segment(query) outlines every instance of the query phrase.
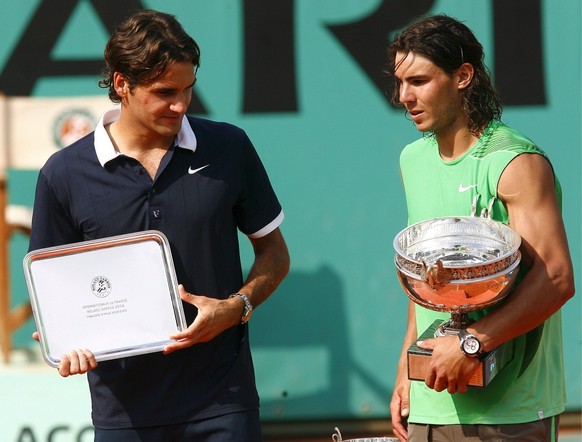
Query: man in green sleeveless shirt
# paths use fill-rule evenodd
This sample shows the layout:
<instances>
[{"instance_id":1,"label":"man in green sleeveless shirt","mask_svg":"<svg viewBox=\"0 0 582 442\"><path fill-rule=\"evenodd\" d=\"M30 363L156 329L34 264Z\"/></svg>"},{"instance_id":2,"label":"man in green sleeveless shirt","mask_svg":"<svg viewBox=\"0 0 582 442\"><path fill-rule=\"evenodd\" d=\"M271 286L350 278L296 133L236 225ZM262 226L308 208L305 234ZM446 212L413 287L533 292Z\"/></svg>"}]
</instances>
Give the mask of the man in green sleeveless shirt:
<instances>
[{"instance_id":1,"label":"man in green sleeveless shirt","mask_svg":"<svg viewBox=\"0 0 582 442\"><path fill-rule=\"evenodd\" d=\"M557 437L558 417L565 409L565 392L560 308L574 295L573 270L561 212L561 188L546 154L525 136L501 123L502 108L483 61L483 48L469 28L455 19L441 15L423 19L396 36L389 49L389 72L395 80L391 98L394 104L401 106L424 137L403 149L400 164L408 211L408 224L439 217L472 215L472 203L478 200L477 214L486 209L493 219L509 224L522 238L521 280L501 305L480 315L467 329L479 343L478 356L513 339L514 357L486 387L468 386L468 381L479 364L479 358L463 352L458 335L427 339L417 345L432 351L430 367L424 381L410 381L407 375L407 350L433 321L450 317L449 313L435 312L409 302L408 323L390 407L394 433L402 441L553 441Z\"/></svg>"}]
</instances>

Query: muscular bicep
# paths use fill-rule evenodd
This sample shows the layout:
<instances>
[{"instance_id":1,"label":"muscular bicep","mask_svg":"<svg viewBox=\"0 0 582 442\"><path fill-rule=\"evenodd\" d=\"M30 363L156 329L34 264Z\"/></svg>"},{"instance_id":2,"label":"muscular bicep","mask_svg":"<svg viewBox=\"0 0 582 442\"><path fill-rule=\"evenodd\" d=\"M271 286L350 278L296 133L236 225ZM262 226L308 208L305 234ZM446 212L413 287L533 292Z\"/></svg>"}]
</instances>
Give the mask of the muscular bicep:
<instances>
[{"instance_id":1,"label":"muscular bicep","mask_svg":"<svg viewBox=\"0 0 582 442\"><path fill-rule=\"evenodd\" d=\"M565 232L560 209L554 186L554 176L552 168L546 158L537 154L522 154L514 159L507 167L501 176L498 187L498 197L503 201L507 208L509 216L509 223L522 237L522 259L530 268L536 260L540 260L551 267L567 264L570 260Z\"/></svg>"}]
</instances>

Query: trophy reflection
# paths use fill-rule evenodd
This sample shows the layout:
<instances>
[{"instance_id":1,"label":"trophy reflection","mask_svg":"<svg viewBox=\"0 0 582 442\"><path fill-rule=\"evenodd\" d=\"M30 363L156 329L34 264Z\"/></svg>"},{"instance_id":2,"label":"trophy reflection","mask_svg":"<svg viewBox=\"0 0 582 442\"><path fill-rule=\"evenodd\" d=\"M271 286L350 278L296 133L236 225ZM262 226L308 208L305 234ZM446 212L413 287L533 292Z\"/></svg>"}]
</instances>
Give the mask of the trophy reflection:
<instances>
[{"instance_id":1,"label":"trophy reflection","mask_svg":"<svg viewBox=\"0 0 582 442\"><path fill-rule=\"evenodd\" d=\"M445 321L437 320L419 336L418 340L449 335L456 335L473 322L468 313L494 306L505 298L510 292L517 275L521 257L519 250L522 238L512 229L503 223L487 218L470 216L435 218L412 225L400 232L394 239L395 259L399 281L405 292L412 301L425 308L435 311L450 313L451 317ZM480 358L480 367L472 376L469 386L486 386L513 356L513 346L510 340ZM408 350L408 378L414 380L424 380L429 367L431 352L413 344Z\"/></svg>"}]
</instances>

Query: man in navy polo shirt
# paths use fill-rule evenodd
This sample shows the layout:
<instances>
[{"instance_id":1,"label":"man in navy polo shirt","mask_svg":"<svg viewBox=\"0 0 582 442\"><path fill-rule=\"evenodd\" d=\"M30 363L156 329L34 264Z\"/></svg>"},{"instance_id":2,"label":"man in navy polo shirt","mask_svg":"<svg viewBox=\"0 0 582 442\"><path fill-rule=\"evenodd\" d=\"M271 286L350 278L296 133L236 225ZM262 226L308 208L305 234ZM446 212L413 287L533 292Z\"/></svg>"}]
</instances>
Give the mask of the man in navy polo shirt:
<instances>
[{"instance_id":1,"label":"man in navy polo shirt","mask_svg":"<svg viewBox=\"0 0 582 442\"><path fill-rule=\"evenodd\" d=\"M261 441L258 401L246 322L254 309L274 291L289 270L289 255L279 227L284 214L256 151L246 134L235 126L186 116L199 63L199 48L173 16L149 10L138 12L118 27L109 40L105 52L106 69L100 85L109 89L109 96L121 108L105 113L94 132L52 156L39 173L29 250L151 229L161 230L169 239L189 327L162 352L97 363L90 350L74 350L63 356L59 371L62 376L88 373L96 441ZM238 238L239 230L248 236L256 256L246 280L241 269Z\"/></svg>"}]
</instances>

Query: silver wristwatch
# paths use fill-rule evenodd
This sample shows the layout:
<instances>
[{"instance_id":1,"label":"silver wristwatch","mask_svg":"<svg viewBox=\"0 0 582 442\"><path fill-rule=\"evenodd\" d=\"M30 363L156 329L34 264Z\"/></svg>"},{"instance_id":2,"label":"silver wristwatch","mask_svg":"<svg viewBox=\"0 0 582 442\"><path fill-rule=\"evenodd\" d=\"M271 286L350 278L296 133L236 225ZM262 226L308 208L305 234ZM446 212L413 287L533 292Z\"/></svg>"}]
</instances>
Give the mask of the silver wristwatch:
<instances>
[{"instance_id":1,"label":"silver wristwatch","mask_svg":"<svg viewBox=\"0 0 582 442\"><path fill-rule=\"evenodd\" d=\"M244 309L243 314L241 319L241 323L244 324L251 318L253 311L253 307L249 300L247 296L241 293L234 293L229 296L229 298L235 297L239 297L243 300L244 304Z\"/></svg>"},{"instance_id":2,"label":"silver wristwatch","mask_svg":"<svg viewBox=\"0 0 582 442\"><path fill-rule=\"evenodd\" d=\"M481 358L485 353L483 350L481 342L472 334L468 333L465 329L460 329L458 336L460 340L460 347L466 356L471 357L477 358L481 359Z\"/></svg>"}]
</instances>

